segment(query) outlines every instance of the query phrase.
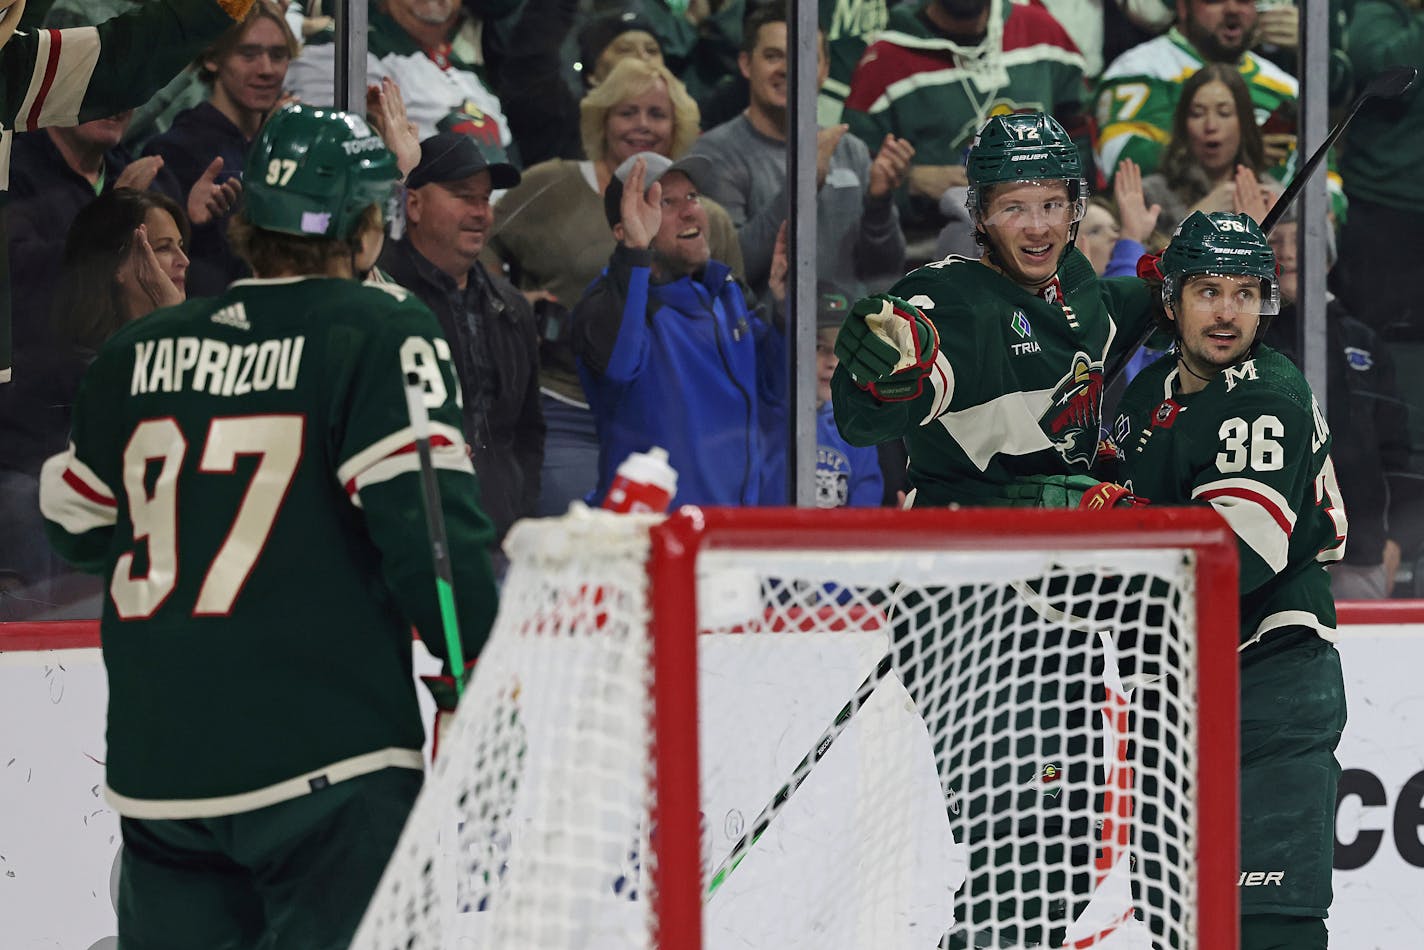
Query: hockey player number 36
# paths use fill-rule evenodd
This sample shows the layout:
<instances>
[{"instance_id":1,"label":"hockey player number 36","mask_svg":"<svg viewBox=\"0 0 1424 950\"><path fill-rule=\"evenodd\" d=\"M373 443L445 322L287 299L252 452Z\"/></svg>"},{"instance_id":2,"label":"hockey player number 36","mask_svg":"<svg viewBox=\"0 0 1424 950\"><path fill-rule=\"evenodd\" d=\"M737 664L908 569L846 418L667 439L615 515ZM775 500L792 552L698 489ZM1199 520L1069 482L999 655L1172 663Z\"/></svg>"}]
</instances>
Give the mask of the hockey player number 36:
<instances>
[{"instance_id":1,"label":"hockey player number 36","mask_svg":"<svg viewBox=\"0 0 1424 950\"><path fill-rule=\"evenodd\" d=\"M204 576L193 611L194 616L227 615L263 549L301 459L305 419L301 414L215 417L209 427L198 470L209 474L234 474L238 456L255 456L258 462L227 535ZM161 607L176 587L178 562L177 535L178 477L189 446L175 419L170 417L142 421L135 429L124 451L123 478L135 542L147 542L148 570L141 578L132 575L135 551L125 552L116 562L109 590L120 618L129 620L149 618ZM163 463L150 495L145 486L145 473L153 460Z\"/></svg>"},{"instance_id":2,"label":"hockey player number 36","mask_svg":"<svg viewBox=\"0 0 1424 950\"><path fill-rule=\"evenodd\" d=\"M1217 435L1224 443L1216 458L1216 467L1223 474L1235 473L1248 468L1260 472L1281 470L1284 463L1284 451L1278 439L1284 438L1284 427L1278 416L1267 414L1259 417L1249 424L1238 416L1223 421Z\"/></svg>"}]
</instances>

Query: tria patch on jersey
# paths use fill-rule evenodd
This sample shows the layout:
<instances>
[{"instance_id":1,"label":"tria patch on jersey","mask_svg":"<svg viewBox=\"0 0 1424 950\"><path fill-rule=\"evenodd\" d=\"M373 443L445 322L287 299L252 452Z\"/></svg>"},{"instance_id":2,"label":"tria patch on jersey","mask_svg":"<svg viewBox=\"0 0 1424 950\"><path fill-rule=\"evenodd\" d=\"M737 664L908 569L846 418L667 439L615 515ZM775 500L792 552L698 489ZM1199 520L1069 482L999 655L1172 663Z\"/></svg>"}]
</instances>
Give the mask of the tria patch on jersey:
<instances>
[{"instance_id":1,"label":"tria patch on jersey","mask_svg":"<svg viewBox=\"0 0 1424 950\"><path fill-rule=\"evenodd\" d=\"M1024 310L1015 308L1010 323L1011 327L1018 336L1022 339L1026 339L1032 335L1032 329Z\"/></svg>"}]
</instances>

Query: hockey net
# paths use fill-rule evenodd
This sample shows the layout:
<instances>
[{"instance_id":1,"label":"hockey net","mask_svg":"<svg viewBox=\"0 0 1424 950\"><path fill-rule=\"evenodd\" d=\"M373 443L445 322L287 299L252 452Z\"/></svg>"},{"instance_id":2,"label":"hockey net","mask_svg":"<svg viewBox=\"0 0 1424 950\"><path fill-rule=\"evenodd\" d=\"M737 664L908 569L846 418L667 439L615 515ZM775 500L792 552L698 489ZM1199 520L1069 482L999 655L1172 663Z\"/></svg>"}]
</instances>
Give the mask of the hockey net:
<instances>
[{"instance_id":1,"label":"hockey net","mask_svg":"<svg viewBox=\"0 0 1424 950\"><path fill-rule=\"evenodd\" d=\"M512 560L495 629L353 946L370 950L437 948L819 948L1051 947L1232 949L1236 946L1236 553L1228 529L1210 512L1152 509L1104 514L1012 510L886 512L686 509L666 519L587 512L516 526L505 546Z\"/></svg>"}]
</instances>

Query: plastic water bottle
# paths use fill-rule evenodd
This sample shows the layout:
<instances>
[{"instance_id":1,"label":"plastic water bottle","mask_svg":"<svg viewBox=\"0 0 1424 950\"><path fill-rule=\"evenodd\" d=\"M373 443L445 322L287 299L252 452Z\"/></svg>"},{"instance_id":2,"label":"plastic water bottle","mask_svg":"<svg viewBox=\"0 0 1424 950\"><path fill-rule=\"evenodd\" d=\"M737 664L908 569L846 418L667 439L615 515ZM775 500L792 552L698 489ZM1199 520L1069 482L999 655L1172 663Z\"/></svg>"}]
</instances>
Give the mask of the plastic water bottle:
<instances>
[{"instance_id":1,"label":"plastic water bottle","mask_svg":"<svg viewBox=\"0 0 1424 950\"><path fill-rule=\"evenodd\" d=\"M667 450L654 446L645 453L637 452L630 454L619 467L602 505L603 509L623 513L665 513L676 493L678 475L669 464Z\"/></svg>"}]
</instances>

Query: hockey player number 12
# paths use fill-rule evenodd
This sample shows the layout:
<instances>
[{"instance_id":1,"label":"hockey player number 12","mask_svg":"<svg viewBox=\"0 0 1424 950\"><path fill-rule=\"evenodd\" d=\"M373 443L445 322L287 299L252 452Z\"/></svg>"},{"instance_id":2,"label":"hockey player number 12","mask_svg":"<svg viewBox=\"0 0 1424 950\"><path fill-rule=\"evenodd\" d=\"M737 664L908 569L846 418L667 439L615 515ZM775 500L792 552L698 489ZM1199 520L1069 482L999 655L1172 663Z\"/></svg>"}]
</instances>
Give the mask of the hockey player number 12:
<instances>
[{"instance_id":1,"label":"hockey player number 12","mask_svg":"<svg viewBox=\"0 0 1424 950\"><path fill-rule=\"evenodd\" d=\"M234 474L238 456L255 456L258 463L225 539L204 576L193 611L194 616L227 615L265 545L301 459L305 419L300 415L255 415L212 418L197 470L214 474ZM117 559L109 590L121 620L150 618L172 594L177 582L178 477L189 445L174 418L146 419L136 427L124 451L123 478L135 543L146 542L149 566L144 576L132 576L135 551L127 551ZM150 494L144 483L150 461L163 463Z\"/></svg>"}]
</instances>

